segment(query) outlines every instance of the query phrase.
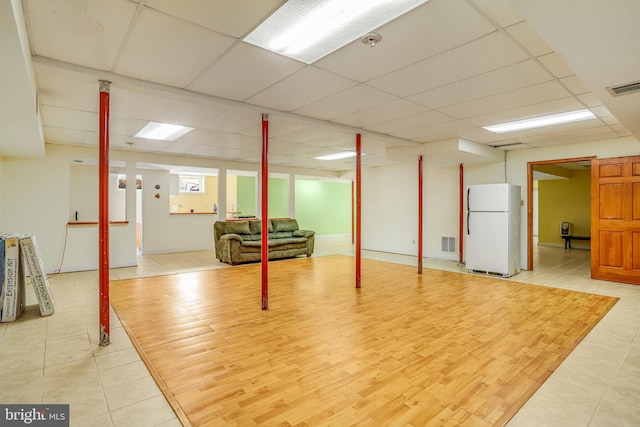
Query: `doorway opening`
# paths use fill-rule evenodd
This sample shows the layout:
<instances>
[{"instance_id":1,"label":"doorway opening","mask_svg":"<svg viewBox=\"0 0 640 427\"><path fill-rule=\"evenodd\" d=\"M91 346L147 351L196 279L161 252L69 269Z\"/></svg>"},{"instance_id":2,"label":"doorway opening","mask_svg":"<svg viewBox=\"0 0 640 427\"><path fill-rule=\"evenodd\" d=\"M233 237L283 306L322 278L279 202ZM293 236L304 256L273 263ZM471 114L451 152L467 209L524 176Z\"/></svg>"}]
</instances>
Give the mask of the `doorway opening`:
<instances>
[{"instance_id":1,"label":"doorway opening","mask_svg":"<svg viewBox=\"0 0 640 427\"><path fill-rule=\"evenodd\" d=\"M531 162L528 163L527 180L527 270L532 271L534 267L534 241L539 244L540 233L545 233L548 239L549 233L558 233L548 240L556 240L563 245L565 241L561 236L560 226L562 222L570 222L570 218L565 219L566 216L570 216L571 209L565 210L561 217L556 218L552 216L544 226L539 222L539 214L540 202L537 198L538 194L536 183L543 179L551 177L558 179L568 179L579 171L583 174L585 170L590 169L591 161L595 156L570 158ZM579 224L588 231L588 220L590 213L588 206L575 208L585 210L583 217L587 217L586 224ZM590 196L589 184L585 192ZM590 183L589 171L586 178ZM563 212L557 209L551 209L555 212Z\"/></svg>"}]
</instances>

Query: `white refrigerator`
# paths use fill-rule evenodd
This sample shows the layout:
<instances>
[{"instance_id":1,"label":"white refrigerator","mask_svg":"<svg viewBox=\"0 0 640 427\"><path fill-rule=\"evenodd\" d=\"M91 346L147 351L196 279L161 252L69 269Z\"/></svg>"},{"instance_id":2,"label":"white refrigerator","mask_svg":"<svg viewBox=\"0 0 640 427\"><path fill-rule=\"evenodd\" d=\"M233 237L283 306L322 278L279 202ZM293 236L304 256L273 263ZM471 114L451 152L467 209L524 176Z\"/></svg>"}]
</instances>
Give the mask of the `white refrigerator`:
<instances>
[{"instance_id":1,"label":"white refrigerator","mask_svg":"<svg viewBox=\"0 0 640 427\"><path fill-rule=\"evenodd\" d=\"M479 272L510 277L520 272L520 204L521 190L519 186L508 184L467 185L466 269L470 272Z\"/></svg>"}]
</instances>

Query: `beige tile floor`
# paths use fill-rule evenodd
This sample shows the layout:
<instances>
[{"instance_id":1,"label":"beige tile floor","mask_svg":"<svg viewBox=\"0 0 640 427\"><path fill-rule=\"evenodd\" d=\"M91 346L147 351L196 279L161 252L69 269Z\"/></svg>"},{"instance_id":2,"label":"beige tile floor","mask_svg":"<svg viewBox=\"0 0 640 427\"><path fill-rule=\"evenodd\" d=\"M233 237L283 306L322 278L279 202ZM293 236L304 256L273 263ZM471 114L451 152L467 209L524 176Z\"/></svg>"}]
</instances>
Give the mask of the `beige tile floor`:
<instances>
[{"instance_id":1,"label":"beige tile floor","mask_svg":"<svg viewBox=\"0 0 640 427\"><path fill-rule=\"evenodd\" d=\"M28 296L28 310L15 322L0 324L0 403L70 403L72 426L176 426L180 424L143 364L114 313L111 314L111 345L103 347L98 345L98 278L96 270L52 276L50 282L55 296L56 312L52 317L41 318L31 291ZM510 280L615 296L621 299L509 423L511 427L534 426L640 426L640 287L589 279L589 252L584 250L543 247L536 247L533 271L523 271ZM112 269L111 279L173 274L193 270L228 267L215 260L211 251L141 256L137 267ZM321 236L317 239L315 256L337 253L353 255L350 238ZM384 253L363 251L364 257L417 266L416 257ZM466 272L463 266L451 261L425 260L424 267Z\"/></svg>"}]
</instances>

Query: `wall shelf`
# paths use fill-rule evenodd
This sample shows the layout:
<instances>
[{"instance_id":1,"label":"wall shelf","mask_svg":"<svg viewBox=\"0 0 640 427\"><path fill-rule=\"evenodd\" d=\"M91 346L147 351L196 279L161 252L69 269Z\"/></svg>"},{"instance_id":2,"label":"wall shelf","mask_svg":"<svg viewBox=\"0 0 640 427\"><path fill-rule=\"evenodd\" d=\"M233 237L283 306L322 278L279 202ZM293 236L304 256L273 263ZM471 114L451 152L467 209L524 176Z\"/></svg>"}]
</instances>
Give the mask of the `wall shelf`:
<instances>
[{"instance_id":1,"label":"wall shelf","mask_svg":"<svg viewBox=\"0 0 640 427\"><path fill-rule=\"evenodd\" d=\"M67 225L72 226L78 226L93 225L97 225L100 223L97 221L83 222L75 221L71 221L67 223ZM125 225L129 224L129 221L109 221L109 225Z\"/></svg>"}]
</instances>

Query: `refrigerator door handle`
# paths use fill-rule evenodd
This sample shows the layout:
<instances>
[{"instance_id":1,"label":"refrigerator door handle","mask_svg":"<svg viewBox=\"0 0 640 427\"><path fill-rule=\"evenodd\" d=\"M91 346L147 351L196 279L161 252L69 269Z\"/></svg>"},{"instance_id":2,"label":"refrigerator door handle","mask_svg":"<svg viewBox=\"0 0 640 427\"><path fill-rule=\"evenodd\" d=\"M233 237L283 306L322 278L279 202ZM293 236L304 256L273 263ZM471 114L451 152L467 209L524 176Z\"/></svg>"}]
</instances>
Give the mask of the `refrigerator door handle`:
<instances>
[{"instance_id":1,"label":"refrigerator door handle","mask_svg":"<svg viewBox=\"0 0 640 427\"><path fill-rule=\"evenodd\" d=\"M471 188L467 188L467 211L470 211L470 192Z\"/></svg>"},{"instance_id":2,"label":"refrigerator door handle","mask_svg":"<svg viewBox=\"0 0 640 427\"><path fill-rule=\"evenodd\" d=\"M469 221L470 213L472 212L468 211L467 214L467 235L471 234L470 233L470 226Z\"/></svg>"}]
</instances>

